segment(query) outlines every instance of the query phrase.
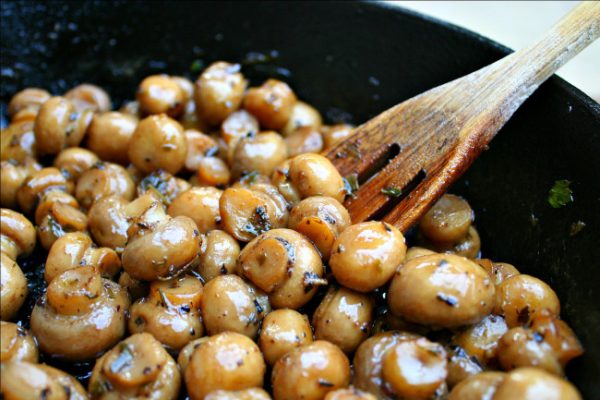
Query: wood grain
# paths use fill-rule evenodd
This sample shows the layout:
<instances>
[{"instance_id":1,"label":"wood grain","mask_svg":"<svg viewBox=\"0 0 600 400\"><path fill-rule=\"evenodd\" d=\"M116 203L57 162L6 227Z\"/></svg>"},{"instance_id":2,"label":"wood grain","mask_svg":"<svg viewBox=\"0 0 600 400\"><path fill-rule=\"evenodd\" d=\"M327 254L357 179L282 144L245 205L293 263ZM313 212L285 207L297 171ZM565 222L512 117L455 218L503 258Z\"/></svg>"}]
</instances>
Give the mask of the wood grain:
<instances>
[{"instance_id":1,"label":"wood grain","mask_svg":"<svg viewBox=\"0 0 600 400\"><path fill-rule=\"evenodd\" d=\"M600 2L586 1L581 3L546 33L540 41L468 75L428 91L391 108L357 128L351 137L325 153L344 177L356 172L361 185L355 197L349 197L345 202L354 223L372 219L381 219L406 232L428 209L468 168L517 109L546 79L600 35ZM403 190L403 196L396 198L383 194L382 189L390 187Z\"/></svg>"}]
</instances>

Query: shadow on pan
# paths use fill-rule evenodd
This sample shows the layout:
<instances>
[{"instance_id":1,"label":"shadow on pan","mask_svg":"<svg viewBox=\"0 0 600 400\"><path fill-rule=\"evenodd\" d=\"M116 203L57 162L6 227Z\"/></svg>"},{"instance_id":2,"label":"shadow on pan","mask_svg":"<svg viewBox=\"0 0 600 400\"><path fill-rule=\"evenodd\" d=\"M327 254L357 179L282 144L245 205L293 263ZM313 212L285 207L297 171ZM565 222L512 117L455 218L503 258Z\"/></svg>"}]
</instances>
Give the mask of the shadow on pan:
<instances>
[{"instance_id":1,"label":"shadow on pan","mask_svg":"<svg viewBox=\"0 0 600 400\"><path fill-rule=\"evenodd\" d=\"M289 82L301 97L323 111L328 122L349 121L359 123L390 106L430 88L476 70L508 53L507 49L477 35L433 19L385 5L344 2L335 3L285 2L204 3L118 2L74 3L2 2L1 87L3 125L6 121L6 104L13 92L28 86L41 86L59 95L79 82L91 82L108 89L116 105L133 97L137 83L148 74L166 71L194 78L201 68L218 59L243 62L245 74L255 83L276 76ZM600 269L596 251L600 242L600 105L555 76L527 101L452 191L466 196L475 209L485 257L513 263L523 272L541 277L557 291L562 303L562 315L576 331L585 346L586 354L571 364L567 373L587 399L600 392L600 347L595 343L600 334ZM547 202L548 189L559 179L570 179L576 201L560 209L552 209ZM24 264L31 277L39 275L45 255L39 254ZM571 236L570 227L581 220L586 228Z\"/></svg>"}]
</instances>

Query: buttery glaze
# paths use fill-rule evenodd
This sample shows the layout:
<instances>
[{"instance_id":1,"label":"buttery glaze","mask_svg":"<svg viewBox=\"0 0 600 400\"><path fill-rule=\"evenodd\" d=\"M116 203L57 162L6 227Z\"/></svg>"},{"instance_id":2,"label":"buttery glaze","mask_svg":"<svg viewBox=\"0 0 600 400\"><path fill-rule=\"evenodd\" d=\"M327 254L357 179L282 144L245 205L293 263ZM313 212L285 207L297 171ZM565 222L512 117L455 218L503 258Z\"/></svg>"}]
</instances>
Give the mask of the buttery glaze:
<instances>
[{"instance_id":1,"label":"buttery glaze","mask_svg":"<svg viewBox=\"0 0 600 400\"><path fill-rule=\"evenodd\" d=\"M509 278L505 280L497 287L494 314L503 315L509 328L528 324L538 314L545 311L554 316L558 316L560 312L560 302L554 290L544 282L530 275L520 274Z\"/></svg>"},{"instance_id":2,"label":"buttery glaze","mask_svg":"<svg viewBox=\"0 0 600 400\"><path fill-rule=\"evenodd\" d=\"M206 284L201 307L205 326L209 335L213 335L223 332L230 331L245 335L252 339L256 338L263 319L271 310L269 302L265 294L261 291L254 288L237 275L222 275L214 278Z\"/></svg>"},{"instance_id":3,"label":"buttery glaze","mask_svg":"<svg viewBox=\"0 0 600 400\"><path fill-rule=\"evenodd\" d=\"M265 359L268 365L272 366L283 356L291 350L313 342L313 333L307 316L291 309L278 309L267 314L263 322L258 343Z\"/></svg>"},{"instance_id":4,"label":"buttery glaze","mask_svg":"<svg viewBox=\"0 0 600 400\"><path fill-rule=\"evenodd\" d=\"M493 310L495 302L495 287L487 273L477 264L463 257L450 254L437 254L415 258L402 265L394 276L388 291L388 303L392 312L414 323L441 327L456 327L479 322Z\"/></svg>"},{"instance_id":5,"label":"buttery glaze","mask_svg":"<svg viewBox=\"0 0 600 400\"><path fill-rule=\"evenodd\" d=\"M87 146L92 151L102 160L126 165L129 161L127 150L129 142L138 122L137 117L119 112L105 112L107 113L95 114L87 131Z\"/></svg>"},{"instance_id":6,"label":"buttery glaze","mask_svg":"<svg viewBox=\"0 0 600 400\"><path fill-rule=\"evenodd\" d=\"M44 277L47 283L50 283L53 279L64 271L82 266L88 266L96 268L103 277L111 278L117 274L121 268L121 261L117 253L112 249L104 247L97 248L89 236L81 232L73 232L66 234L55 241L49 251L44 270Z\"/></svg>"},{"instance_id":7,"label":"buttery glaze","mask_svg":"<svg viewBox=\"0 0 600 400\"><path fill-rule=\"evenodd\" d=\"M59 400L84 400L89 398L85 390L75 378L60 370L43 364L36 364L24 361L9 361L0 364L0 391L7 400L34 399Z\"/></svg>"},{"instance_id":8,"label":"buttery glaze","mask_svg":"<svg viewBox=\"0 0 600 400\"><path fill-rule=\"evenodd\" d=\"M336 345L346 353L351 354L369 336L373 319L374 301L367 295L342 287L331 287L313 314L312 322L317 340L326 340Z\"/></svg>"},{"instance_id":9,"label":"buttery glaze","mask_svg":"<svg viewBox=\"0 0 600 400\"><path fill-rule=\"evenodd\" d=\"M347 168L352 158L367 159L358 142L343 151L331 147L351 136L355 128L349 124L326 125L316 108L299 100L289 85L273 78L249 90L241 65L217 61L204 70L194 83L183 76L152 75L140 82L135 98L115 113L107 93L90 83L77 86L58 98L34 87L16 94L9 106L10 125L2 133L1 159L2 205L17 211L2 210L1 318L24 322L30 317L31 333L8 321L1 324L2 398L177 399L187 394L191 400L212 399L408 399L553 398L580 399L575 389L563 377L567 363L584 352L575 334L560 317L560 303L549 286L508 264L480 257L481 242L470 205L461 197L445 194L424 217L408 250L403 235L389 224L374 220L353 225L349 215L365 214L372 204L356 213L359 202L348 197L371 189L375 180L367 180L357 192L352 172L364 178L366 171ZM70 376L36 364L39 352L42 360L76 370L82 378L89 361L97 357L86 397ZM43 268L23 260L23 272L15 261L33 252L37 234L40 245L49 251ZM383 188L386 201L401 194L396 185ZM33 297L26 300L28 275L31 279ZM36 301L32 316L22 309ZM315 153L326 150L330 159ZM334 165L345 168L343 177ZM404 171L411 175L414 162Z\"/></svg>"},{"instance_id":10,"label":"buttery glaze","mask_svg":"<svg viewBox=\"0 0 600 400\"><path fill-rule=\"evenodd\" d=\"M166 214L163 205L150 194L138 198L127 206L127 213L131 223L128 232L128 242L122 254L122 262L124 270L134 279L149 281L173 277L192 267L198 258L202 239L193 221L186 216L171 217Z\"/></svg>"},{"instance_id":11,"label":"buttery glaze","mask_svg":"<svg viewBox=\"0 0 600 400\"><path fill-rule=\"evenodd\" d=\"M31 316L31 328L41 350L51 355L73 361L91 359L112 346L125 334L126 324L126 312L129 307L129 301L125 292L118 284L103 278L93 267L79 267L66 271L54 278L48 286L47 293L43 295L34 307Z\"/></svg>"},{"instance_id":12,"label":"buttery glaze","mask_svg":"<svg viewBox=\"0 0 600 400\"><path fill-rule=\"evenodd\" d=\"M76 86L65 93L65 98L66 98L72 101L78 111L89 109L95 113L110 111L111 107L111 101L109 95L101 88L92 84L86 83Z\"/></svg>"},{"instance_id":13,"label":"buttery glaze","mask_svg":"<svg viewBox=\"0 0 600 400\"><path fill-rule=\"evenodd\" d=\"M240 252L240 247L238 243L232 236L225 232L220 230L211 230L205 236L201 249L201 253L198 266L197 271L207 282L220 275L233 274L238 272L237 262Z\"/></svg>"},{"instance_id":14,"label":"buttery glaze","mask_svg":"<svg viewBox=\"0 0 600 400\"><path fill-rule=\"evenodd\" d=\"M92 399L113 398L143 398L159 400L173 400L177 398L181 383L180 373L174 360L154 337L147 333L135 334L120 342L96 361L89 383L88 390Z\"/></svg>"},{"instance_id":15,"label":"buttery glaze","mask_svg":"<svg viewBox=\"0 0 600 400\"><path fill-rule=\"evenodd\" d=\"M269 299L273 308L289 308L296 309L307 303L315 294L317 287L328 284L323 277L323 265L320 257L313 245L304 237L295 231L288 229L273 229L262 234L253 240L241 251L239 259L239 266L241 274L262 290L269 295Z\"/></svg>"},{"instance_id":16,"label":"buttery glaze","mask_svg":"<svg viewBox=\"0 0 600 400\"><path fill-rule=\"evenodd\" d=\"M213 336L200 344L194 351L185 370L185 381L188 393L192 400L202 400L210 393L216 390L239 390L256 387L262 387L266 368L265 363L258 347L253 341L246 336L232 332L224 332Z\"/></svg>"},{"instance_id":17,"label":"buttery glaze","mask_svg":"<svg viewBox=\"0 0 600 400\"><path fill-rule=\"evenodd\" d=\"M319 340L301 347L296 348L290 351L277 361L273 368L271 380L274 400L293 399L317 400L324 398L327 393L348 386L350 379L350 364L345 354L336 346L326 341Z\"/></svg>"},{"instance_id":18,"label":"buttery glaze","mask_svg":"<svg viewBox=\"0 0 600 400\"><path fill-rule=\"evenodd\" d=\"M200 307L203 296L203 287L201 282L193 276L186 276L165 281L155 281L151 283L148 297L137 300L131 307L128 328L132 334L146 332L150 333L160 342L169 349L178 351L191 341L201 337L204 332L200 311Z\"/></svg>"},{"instance_id":19,"label":"buttery glaze","mask_svg":"<svg viewBox=\"0 0 600 400\"><path fill-rule=\"evenodd\" d=\"M93 112L89 109L85 109L78 111L74 102L64 97L57 96L49 99L42 105L36 117L34 129L36 146L37 152L41 155L53 155L57 154L66 147L77 147L82 141L93 116Z\"/></svg>"},{"instance_id":20,"label":"buttery glaze","mask_svg":"<svg viewBox=\"0 0 600 400\"><path fill-rule=\"evenodd\" d=\"M15 323L0 321L0 362L21 361L36 363L38 362L38 350L34 339L30 332L27 331L22 327Z\"/></svg>"},{"instance_id":21,"label":"buttery glaze","mask_svg":"<svg viewBox=\"0 0 600 400\"><path fill-rule=\"evenodd\" d=\"M173 217L180 216L186 216L192 219L201 233L206 233L220 227L221 223L221 218L219 206L219 201L223 191L213 187L193 187L177 195L173 200L167 209L167 213Z\"/></svg>"},{"instance_id":22,"label":"buttery glaze","mask_svg":"<svg viewBox=\"0 0 600 400\"><path fill-rule=\"evenodd\" d=\"M23 163L26 159L36 158L35 143L35 135L33 131L34 125L32 121L22 121L24 122L13 123L1 131L1 137L0 158L3 162L9 160L16 163Z\"/></svg>"},{"instance_id":23,"label":"buttery glaze","mask_svg":"<svg viewBox=\"0 0 600 400\"><path fill-rule=\"evenodd\" d=\"M346 228L351 225L350 217L346 209L335 198L320 196L314 196L302 200L291 209L288 223L288 227L302 234L311 240L319 250L324 260L329 260L332 248L335 241Z\"/></svg>"},{"instance_id":24,"label":"buttery glaze","mask_svg":"<svg viewBox=\"0 0 600 400\"><path fill-rule=\"evenodd\" d=\"M233 153L232 175L235 180L245 175L254 171L267 176L271 175L276 166L286 160L288 156L286 144L280 135L273 131L266 131L253 135L245 136L239 139L236 144Z\"/></svg>"},{"instance_id":25,"label":"buttery glaze","mask_svg":"<svg viewBox=\"0 0 600 400\"><path fill-rule=\"evenodd\" d=\"M345 229L334 242L330 258L330 267L338 282L347 287L360 292L369 292L383 285L393 276L396 269L405 257L406 249L405 240L402 234L395 227L383 222L372 221L354 225Z\"/></svg>"},{"instance_id":26,"label":"buttery glaze","mask_svg":"<svg viewBox=\"0 0 600 400\"><path fill-rule=\"evenodd\" d=\"M187 147L186 140L182 126L175 120L163 114L152 115L140 121L129 141L128 154L130 160L141 172L148 173L156 169L163 169L170 173L175 174L184 166L186 157Z\"/></svg>"}]
</instances>

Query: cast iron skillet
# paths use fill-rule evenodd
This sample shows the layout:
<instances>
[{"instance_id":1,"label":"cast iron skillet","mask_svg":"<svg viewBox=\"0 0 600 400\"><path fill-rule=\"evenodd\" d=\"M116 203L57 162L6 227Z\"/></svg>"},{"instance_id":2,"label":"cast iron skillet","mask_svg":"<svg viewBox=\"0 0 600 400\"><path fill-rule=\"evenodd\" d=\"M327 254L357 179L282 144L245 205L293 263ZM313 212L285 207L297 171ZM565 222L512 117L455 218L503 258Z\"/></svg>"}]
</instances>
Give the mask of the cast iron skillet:
<instances>
[{"instance_id":1,"label":"cast iron skillet","mask_svg":"<svg viewBox=\"0 0 600 400\"><path fill-rule=\"evenodd\" d=\"M16 90L29 86L44 87L58 94L80 82L93 82L107 89L119 107L121 101L133 97L137 82L150 73L166 71L195 77L189 66L216 60L245 61L244 72L256 83L271 75L289 81L300 97L324 111L329 122L348 120L358 123L399 102L432 87L471 72L507 54L510 50L460 28L394 7L369 3L179 3L104 2L88 3L16 3L2 1L1 95L4 121L7 101ZM599 303L600 265L596 253L600 246L600 106L563 80L553 77L527 101L452 191L464 195L475 209L485 257L514 263L521 271L543 278L560 294L563 317L572 325L586 347L586 355L571 364L568 374L587 399L600 393L600 348L595 342L600 336L600 312ZM557 210L548 206L548 190L557 179L571 179L575 202ZM30 277L40 274L43 253L24 263ZM570 226L580 220L587 225L578 235L570 236Z\"/></svg>"}]
</instances>

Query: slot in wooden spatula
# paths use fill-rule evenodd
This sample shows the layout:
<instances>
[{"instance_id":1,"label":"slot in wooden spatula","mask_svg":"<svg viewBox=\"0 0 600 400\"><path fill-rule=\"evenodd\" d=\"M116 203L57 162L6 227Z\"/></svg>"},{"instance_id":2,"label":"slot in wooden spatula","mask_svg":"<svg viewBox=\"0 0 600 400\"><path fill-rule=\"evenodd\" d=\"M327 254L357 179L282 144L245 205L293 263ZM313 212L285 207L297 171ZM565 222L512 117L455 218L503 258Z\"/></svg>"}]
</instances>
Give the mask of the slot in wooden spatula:
<instances>
[{"instance_id":1,"label":"slot in wooden spatula","mask_svg":"<svg viewBox=\"0 0 600 400\"><path fill-rule=\"evenodd\" d=\"M361 184L359 190L345 202L354 223L372 219L381 219L405 231L462 175L516 110L546 79L600 35L600 1L587 1L579 4L537 42L471 74L430 90L395 106L356 128L352 136L328 151L326 155L344 176L356 173ZM389 196L390 188L403 191L401 196Z\"/></svg>"}]
</instances>

